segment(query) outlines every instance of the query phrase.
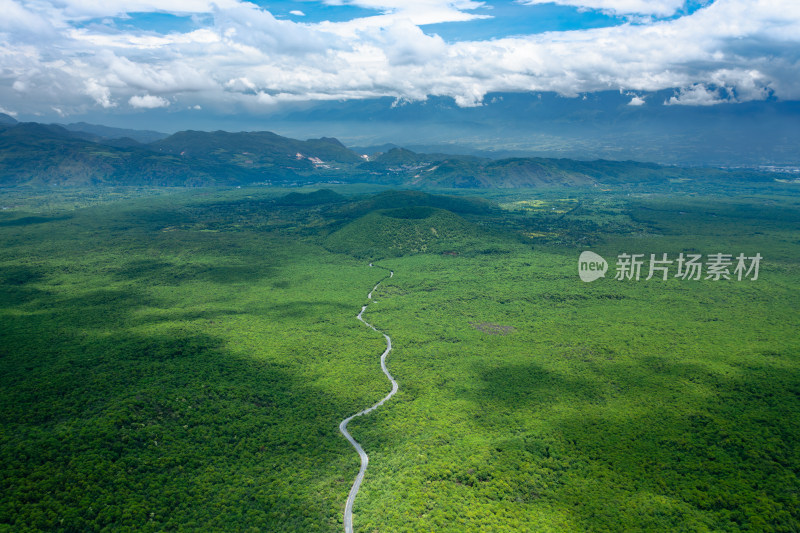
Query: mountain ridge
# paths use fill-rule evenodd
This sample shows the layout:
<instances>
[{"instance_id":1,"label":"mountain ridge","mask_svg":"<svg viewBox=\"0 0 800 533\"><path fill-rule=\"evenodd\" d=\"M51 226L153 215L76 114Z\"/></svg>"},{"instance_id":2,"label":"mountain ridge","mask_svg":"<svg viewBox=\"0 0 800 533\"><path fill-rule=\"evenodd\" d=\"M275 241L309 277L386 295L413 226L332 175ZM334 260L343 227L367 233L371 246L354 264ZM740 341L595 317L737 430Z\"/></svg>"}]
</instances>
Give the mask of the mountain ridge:
<instances>
[{"instance_id":1,"label":"mountain ridge","mask_svg":"<svg viewBox=\"0 0 800 533\"><path fill-rule=\"evenodd\" d=\"M155 185L188 186L272 184L291 185L325 182L374 183L417 188L506 188L568 186L575 187L666 182L673 180L710 179L739 179L770 181L776 176L767 173L662 166L652 163L602 160L588 161L561 158L515 157L496 159L460 154L418 153L399 146L387 145L388 151L367 157L348 148L336 138L325 137L297 140L267 131L235 132L185 130L145 144L130 136L112 139L98 136L90 131L113 133L133 131L114 128L105 131L102 127L73 130L61 125L18 121L6 115L0 117L0 186L31 185Z\"/></svg>"}]
</instances>

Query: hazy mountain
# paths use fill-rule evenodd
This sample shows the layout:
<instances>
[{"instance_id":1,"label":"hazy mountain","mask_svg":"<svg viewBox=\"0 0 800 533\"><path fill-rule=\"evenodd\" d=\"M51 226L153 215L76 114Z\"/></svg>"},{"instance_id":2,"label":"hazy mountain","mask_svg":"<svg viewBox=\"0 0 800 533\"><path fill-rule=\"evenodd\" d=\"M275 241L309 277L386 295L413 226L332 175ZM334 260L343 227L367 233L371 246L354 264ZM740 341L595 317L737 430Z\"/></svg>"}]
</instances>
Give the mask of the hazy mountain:
<instances>
[{"instance_id":1,"label":"hazy mountain","mask_svg":"<svg viewBox=\"0 0 800 533\"><path fill-rule=\"evenodd\" d=\"M100 125L90 124L83 122L62 125L65 129L75 132L82 132L90 134L100 139L109 139L107 140L126 138L131 139L140 143L150 143L164 138L169 136L169 134L147 130L138 130L112 127Z\"/></svg>"},{"instance_id":2,"label":"hazy mountain","mask_svg":"<svg viewBox=\"0 0 800 533\"><path fill-rule=\"evenodd\" d=\"M561 158L510 158L494 159L465 155L422 153L395 147L367 161L334 138L326 137L304 141L285 137L269 132L213 132L185 131L144 145L131 138L106 140L84 131L71 131L61 126L7 121L0 129L0 185L80 185L103 184L152 185L230 185L260 183L293 184L329 181L382 183L406 187L497 188L552 186L586 186L604 184L632 184L644 182L665 182L675 179L724 179L771 180L776 176L765 173L734 173L718 169L693 169L627 161L583 161Z\"/></svg>"},{"instance_id":3,"label":"hazy mountain","mask_svg":"<svg viewBox=\"0 0 800 533\"><path fill-rule=\"evenodd\" d=\"M416 144L412 143L406 144L402 147L392 143L384 143L386 144L367 146L351 146L350 149L357 153L368 155L374 159L374 157L387 152L395 148L402 148L415 152L429 154L445 154L453 156L467 155L482 158L495 159L519 157L530 157L532 152L524 150L515 150L495 149L493 150L476 148L471 146L453 143L431 144Z\"/></svg>"},{"instance_id":4,"label":"hazy mountain","mask_svg":"<svg viewBox=\"0 0 800 533\"><path fill-rule=\"evenodd\" d=\"M17 123L0 130L0 185L31 184L85 185L109 183L163 185L203 185L272 182L289 183L319 179L318 174L338 170L331 165L343 163L355 164L364 160L331 137L305 141L285 138L269 132L238 133L216 132L181 132L151 144L141 144L130 138L103 140L88 132L69 130L61 126L32 123Z\"/></svg>"},{"instance_id":5,"label":"hazy mountain","mask_svg":"<svg viewBox=\"0 0 800 533\"><path fill-rule=\"evenodd\" d=\"M518 187L567 185L572 186L591 185L597 183L589 174L576 170L564 168L556 161L550 160L522 158L513 158L482 162L448 159L419 174L419 181L445 187L478 187L485 188L498 186L508 188Z\"/></svg>"},{"instance_id":6,"label":"hazy mountain","mask_svg":"<svg viewBox=\"0 0 800 533\"><path fill-rule=\"evenodd\" d=\"M268 169L276 166L302 172L311 172L317 169L332 169L336 164L361 162L363 159L333 138L312 139L305 141L291 139L269 132L245 132L231 133L223 131L208 132L194 131L183 131L149 144L148 148L156 152L213 163L231 165L249 169Z\"/></svg>"},{"instance_id":7,"label":"hazy mountain","mask_svg":"<svg viewBox=\"0 0 800 533\"><path fill-rule=\"evenodd\" d=\"M0 127L4 127L11 126L17 124L17 120L12 117L12 116L2 113L0 113Z\"/></svg>"},{"instance_id":8,"label":"hazy mountain","mask_svg":"<svg viewBox=\"0 0 800 533\"><path fill-rule=\"evenodd\" d=\"M380 145L364 146L350 146L350 149L359 154L367 155L369 156L378 154L385 153L395 148L403 148L393 143L385 143ZM412 149L414 148L408 147L406 147Z\"/></svg>"},{"instance_id":9,"label":"hazy mountain","mask_svg":"<svg viewBox=\"0 0 800 533\"><path fill-rule=\"evenodd\" d=\"M102 138L129 137L143 143L153 142L125 131L132 125L148 130L268 130L287 138L336 137L359 154L384 153L395 147L403 147L419 153L445 153L494 158L525 157L567 158L579 160L632 160L665 164L708 166L800 165L800 102L771 99L736 103L736 94L728 94L732 102L713 105L677 105L673 89L655 92L623 93L616 91L583 94L570 98L551 93L493 93L486 95L481 106L461 108L449 97L429 96L425 101L405 102L388 97L375 99L294 103L246 114L210 111L199 114L187 109L165 114L158 110L138 112L124 117L99 114L81 117L87 122L113 119L120 128L108 131L81 126L82 130Z\"/></svg>"},{"instance_id":10,"label":"hazy mountain","mask_svg":"<svg viewBox=\"0 0 800 533\"><path fill-rule=\"evenodd\" d=\"M129 137L120 137L122 138L107 139L96 141L107 146L119 148L139 148L143 147L142 143L133 139Z\"/></svg>"},{"instance_id":11,"label":"hazy mountain","mask_svg":"<svg viewBox=\"0 0 800 533\"><path fill-rule=\"evenodd\" d=\"M639 94L641 98L633 101L633 94L608 91L567 98L551 93L499 93L486 95L483 106L460 108L448 97L430 97L424 102L399 103L390 98L308 104L268 116L271 127L289 136L304 131L325 131L341 139L361 153L385 152L387 142L417 151L458 153L494 157L565 157L582 160L631 160L684 165L725 165L800 164L800 102L770 100L702 106L672 105L673 90Z\"/></svg>"},{"instance_id":12,"label":"hazy mountain","mask_svg":"<svg viewBox=\"0 0 800 533\"><path fill-rule=\"evenodd\" d=\"M21 184L32 185L66 185L70 186L100 184L161 185L195 185L219 182L210 169L153 154L147 151L117 149L86 140L59 126L30 123L20 123L0 131L0 184L5 186Z\"/></svg>"}]
</instances>

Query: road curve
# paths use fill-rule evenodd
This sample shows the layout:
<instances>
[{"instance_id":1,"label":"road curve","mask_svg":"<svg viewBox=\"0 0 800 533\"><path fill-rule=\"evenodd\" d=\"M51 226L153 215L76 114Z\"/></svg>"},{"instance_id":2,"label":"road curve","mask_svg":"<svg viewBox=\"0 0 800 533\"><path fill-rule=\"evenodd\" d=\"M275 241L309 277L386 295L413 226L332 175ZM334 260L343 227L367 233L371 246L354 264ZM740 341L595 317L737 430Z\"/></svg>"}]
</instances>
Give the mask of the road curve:
<instances>
[{"instance_id":1,"label":"road curve","mask_svg":"<svg viewBox=\"0 0 800 533\"><path fill-rule=\"evenodd\" d=\"M353 533L352 514L352 508L367 468L369 458L361 446L350 434L347 430L347 425L353 418L367 414L384 404L388 400L398 391L398 385L386 367L386 359L392 348L391 338L361 318L368 305L364 305L356 318L375 331L381 333L386 340L387 346L380 359L381 369L392 384L392 389L387 395L375 404L342 420L339 426L339 430L355 449L360 457L360 468L351 488L346 503L343 520L345 533ZM380 280L368 294L368 300L372 300L372 295L383 280ZM393 271L390 271L389 278L393 277ZM373 267L372 262L368 266Z\"/></svg>"}]
</instances>

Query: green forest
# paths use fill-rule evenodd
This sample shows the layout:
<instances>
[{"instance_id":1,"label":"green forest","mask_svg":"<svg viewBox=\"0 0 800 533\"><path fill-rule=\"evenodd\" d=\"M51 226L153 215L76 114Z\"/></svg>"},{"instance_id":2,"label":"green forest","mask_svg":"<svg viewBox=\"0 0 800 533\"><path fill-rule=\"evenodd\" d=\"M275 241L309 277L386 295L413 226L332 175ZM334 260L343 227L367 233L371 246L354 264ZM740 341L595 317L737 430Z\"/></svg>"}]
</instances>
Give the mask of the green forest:
<instances>
[{"instance_id":1,"label":"green forest","mask_svg":"<svg viewBox=\"0 0 800 533\"><path fill-rule=\"evenodd\" d=\"M338 430L338 422L383 398L390 387L378 364L386 341L355 318L373 286L392 270L376 291L363 318L393 338L388 366L401 388L391 401L348 425L371 459L352 515L357 532L800 531L800 209L796 183L714 184L670 182L659 186L410 191L371 185L330 185L295 188L13 188L0 191L0 531L261 531L338 532L348 491L359 468L358 456ZM620 254L762 254L758 280L616 280L612 274L588 284L578 278L578 255L591 249L613 263Z\"/></svg>"}]
</instances>

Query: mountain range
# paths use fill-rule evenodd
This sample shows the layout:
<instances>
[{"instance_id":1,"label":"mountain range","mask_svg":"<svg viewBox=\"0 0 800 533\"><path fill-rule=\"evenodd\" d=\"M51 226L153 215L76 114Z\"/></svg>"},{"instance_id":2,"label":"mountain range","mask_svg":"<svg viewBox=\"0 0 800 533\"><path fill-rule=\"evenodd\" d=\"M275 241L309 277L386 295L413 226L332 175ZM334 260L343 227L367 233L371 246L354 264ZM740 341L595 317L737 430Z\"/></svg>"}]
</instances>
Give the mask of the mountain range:
<instances>
[{"instance_id":1,"label":"mountain range","mask_svg":"<svg viewBox=\"0 0 800 533\"><path fill-rule=\"evenodd\" d=\"M414 102L387 97L349 100L303 101L247 110L204 108L202 112L190 109L160 109L125 112L88 111L75 117L89 123L109 124L126 128L154 129L173 133L180 130L272 131L291 138L336 137L347 146L365 147L360 153L373 153L392 143L414 151L475 155L488 158L525 157L630 160L685 166L800 166L800 101L787 101L771 97L758 101L740 101L737 95L715 88L727 97L710 105L685 105L677 101L678 90L633 93L610 90L567 97L550 92L499 92L487 94L479 105L463 108L448 96L430 96ZM30 114L25 121L45 121Z\"/></svg>"},{"instance_id":2,"label":"mountain range","mask_svg":"<svg viewBox=\"0 0 800 533\"><path fill-rule=\"evenodd\" d=\"M303 140L292 139L270 132L182 131L169 135L151 131L130 130L82 123L65 125L18 122L10 116L0 114L0 186L33 185L134 185L189 186L265 184L292 185L325 182L368 182L418 188L434 187L463 188L562 186L589 186L691 179L739 179L772 181L775 174L751 171L677 167L627 161L584 161L560 158L520 157L492 158L450 153L420 153L387 144L382 152L363 154L348 148L332 136Z\"/></svg>"}]
</instances>

